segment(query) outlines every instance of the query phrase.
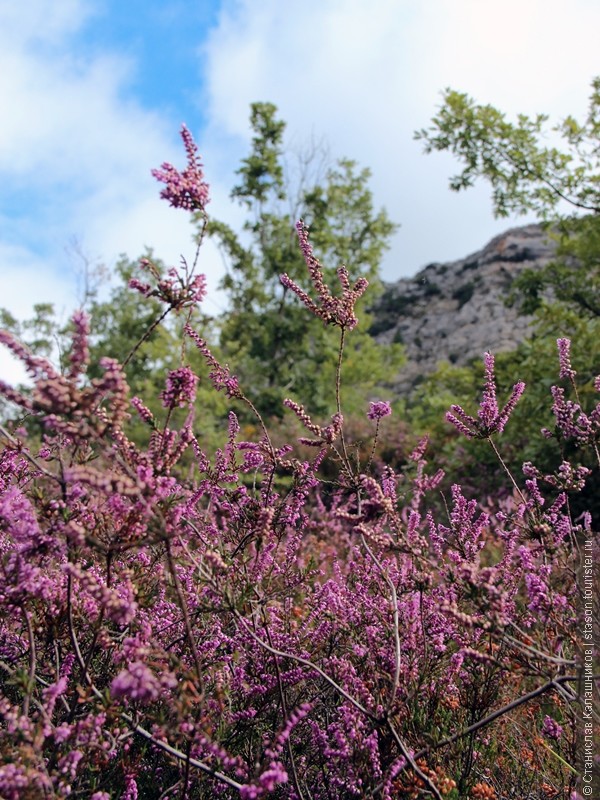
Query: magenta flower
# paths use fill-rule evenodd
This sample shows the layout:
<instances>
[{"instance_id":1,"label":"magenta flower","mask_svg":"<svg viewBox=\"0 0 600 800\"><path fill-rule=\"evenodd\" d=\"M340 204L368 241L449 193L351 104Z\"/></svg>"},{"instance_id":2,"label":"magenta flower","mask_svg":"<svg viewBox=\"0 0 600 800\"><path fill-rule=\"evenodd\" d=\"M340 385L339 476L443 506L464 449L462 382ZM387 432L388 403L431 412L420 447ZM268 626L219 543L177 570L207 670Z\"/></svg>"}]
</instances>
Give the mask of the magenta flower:
<instances>
[{"instance_id":1,"label":"magenta flower","mask_svg":"<svg viewBox=\"0 0 600 800\"><path fill-rule=\"evenodd\" d=\"M196 392L197 377L189 367L185 366L169 372L166 381L166 389L160 393L163 406L170 409L180 407L190 406L194 403Z\"/></svg>"},{"instance_id":2,"label":"magenta flower","mask_svg":"<svg viewBox=\"0 0 600 800\"><path fill-rule=\"evenodd\" d=\"M283 286L294 292L311 313L320 318L327 324L332 324L344 329L353 329L359 323L354 311L355 304L365 291L369 282L363 277L359 278L351 288L347 268L343 265L337 270L338 278L342 287L342 297L334 297L325 283L322 266L314 254L308 238L308 228L300 220L296 225L299 243L308 269L313 287L318 296L318 302L313 301L304 290L300 287L286 274L280 275L280 280Z\"/></svg>"},{"instance_id":3,"label":"magenta flower","mask_svg":"<svg viewBox=\"0 0 600 800\"><path fill-rule=\"evenodd\" d=\"M193 269L191 273L184 260L182 271L171 267L165 276L160 271L148 258L141 258L140 267L150 273L154 281L154 285L132 278L129 282L129 288L133 289L146 297L155 297L173 309L180 310L196 304L202 301L206 294L206 278L204 274L193 275Z\"/></svg>"},{"instance_id":4,"label":"magenta flower","mask_svg":"<svg viewBox=\"0 0 600 800\"><path fill-rule=\"evenodd\" d=\"M162 164L160 169L152 169L152 175L159 181L166 184L160 195L164 199L173 207L191 211L205 212L205 207L209 200L209 185L204 181L203 166L201 161L197 154L198 148L186 126L182 124L181 133L187 155L188 166L181 172L171 164L166 162Z\"/></svg>"},{"instance_id":5,"label":"magenta flower","mask_svg":"<svg viewBox=\"0 0 600 800\"><path fill-rule=\"evenodd\" d=\"M564 378L573 379L577 373L572 368L570 358L570 353L571 341L567 338L557 338L557 344L559 356L559 363L560 369L559 376L562 380Z\"/></svg>"},{"instance_id":6,"label":"magenta flower","mask_svg":"<svg viewBox=\"0 0 600 800\"><path fill-rule=\"evenodd\" d=\"M74 330L70 360L70 364L69 377L74 378L78 377L85 369L89 360L89 354L88 339L90 331L89 317L82 309L74 312L72 319Z\"/></svg>"},{"instance_id":7,"label":"magenta flower","mask_svg":"<svg viewBox=\"0 0 600 800\"><path fill-rule=\"evenodd\" d=\"M519 382L514 385L510 398L502 410L498 411L497 394L494 370L494 356L487 351L484 358L485 368L485 384L482 401L478 413L479 420L466 413L460 405L452 405L450 411L446 415L446 419L468 438L476 438L487 439L494 433L501 433L514 409L526 386L523 382Z\"/></svg>"},{"instance_id":8,"label":"magenta flower","mask_svg":"<svg viewBox=\"0 0 600 800\"><path fill-rule=\"evenodd\" d=\"M385 401L376 401L370 403L367 413L367 417L372 420L379 420L391 414L392 412L390 404Z\"/></svg>"},{"instance_id":9,"label":"magenta flower","mask_svg":"<svg viewBox=\"0 0 600 800\"><path fill-rule=\"evenodd\" d=\"M561 738L563 732L563 728L552 718L548 716L545 716L542 728L542 732L546 737L557 740Z\"/></svg>"},{"instance_id":10,"label":"magenta flower","mask_svg":"<svg viewBox=\"0 0 600 800\"><path fill-rule=\"evenodd\" d=\"M157 699L163 689L175 685L169 673L163 672L158 678L142 661L134 661L129 664L127 669L121 671L117 677L112 681L110 691L113 698L118 699L124 699L146 703Z\"/></svg>"},{"instance_id":11,"label":"magenta flower","mask_svg":"<svg viewBox=\"0 0 600 800\"><path fill-rule=\"evenodd\" d=\"M218 391L225 390L227 396L231 398L242 396L237 377L230 374L228 365L221 365L211 352L205 340L201 338L197 332L187 323L184 328L184 332L192 339L203 356L211 369L209 376L214 387Z\"/></svg>"}]
</instances>

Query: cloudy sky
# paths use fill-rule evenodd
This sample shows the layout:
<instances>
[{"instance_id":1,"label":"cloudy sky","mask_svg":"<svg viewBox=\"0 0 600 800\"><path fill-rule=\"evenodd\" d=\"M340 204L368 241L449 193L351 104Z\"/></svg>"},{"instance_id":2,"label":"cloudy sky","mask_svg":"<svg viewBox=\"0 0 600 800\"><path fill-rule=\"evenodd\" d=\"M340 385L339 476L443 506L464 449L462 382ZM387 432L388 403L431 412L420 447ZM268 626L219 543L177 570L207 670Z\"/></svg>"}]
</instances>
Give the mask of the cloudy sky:
<instances>
[{"instance_id":1,"label":"cloudy sky","mask_svg":"<svg viewBox=\"0 0 600 800\"><path fill-rule=\"evenodd\" d=\"M494 220L486 186L458 195L447 190L448 178L456 166L447 154L424 155L412 132L428 124L445 86L458 89L513 114L545 111L557 120L571 113L580 118L585 114L591 77L600 72L596 37L600 27L600 4L595 0L302 0L29 0L0 0L0 304L23 319L35 302L52 301L64 315L78 303L81 252L93 263L113 264L120 252L137 257L146 245L171 264L192 250L187 216L162 204L149 170L166 160L183 165L178 129L184 120L198 141L212 189L211 213L236 225L240 217L228 196L240 159L249 151L248 105L256 100L273 101L288 124L289 139L297 146L313 138L326 140L333 158L347 156L371 168L374 198L402 226L382 267L387 280L414 273L428 262L457 259L483 246L490 237L520 220ZM217 253L208 251L203 265L214 288L222 265ZM208 302L207 310L217 311L219 296Z\"/></svg>"}]
</instances>

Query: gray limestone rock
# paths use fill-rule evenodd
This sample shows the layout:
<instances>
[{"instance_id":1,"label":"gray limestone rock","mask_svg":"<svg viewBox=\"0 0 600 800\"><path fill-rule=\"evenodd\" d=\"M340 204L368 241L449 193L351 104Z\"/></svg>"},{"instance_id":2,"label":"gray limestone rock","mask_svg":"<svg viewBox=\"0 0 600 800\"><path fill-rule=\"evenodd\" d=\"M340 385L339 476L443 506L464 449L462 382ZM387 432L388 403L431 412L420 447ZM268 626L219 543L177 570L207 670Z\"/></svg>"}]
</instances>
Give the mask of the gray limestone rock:
<instances>
[{"instance_id":1,"label":"gray limestone rock","mask_svg":"<svg viewBox=\"0 0 600 800\"><path fill-rule=\"evenodd\" d=\"M380 342L403 342L408 360L392 384L401 394L409 391L419 377L433 371L441 360L462 366L488 350L495 353L512 349L528 335L532 318L519 315L516 309L506 307L504 300L514 278L525 268L542 267L552 259L556 247L540 225L530 225L510 230L496 237L481 250L461 260L443 264L436 263L428 265L413 278L400 280L385 287L385 291L371 311L374 317L370 332Z\"/></svg>"}]
</instances>

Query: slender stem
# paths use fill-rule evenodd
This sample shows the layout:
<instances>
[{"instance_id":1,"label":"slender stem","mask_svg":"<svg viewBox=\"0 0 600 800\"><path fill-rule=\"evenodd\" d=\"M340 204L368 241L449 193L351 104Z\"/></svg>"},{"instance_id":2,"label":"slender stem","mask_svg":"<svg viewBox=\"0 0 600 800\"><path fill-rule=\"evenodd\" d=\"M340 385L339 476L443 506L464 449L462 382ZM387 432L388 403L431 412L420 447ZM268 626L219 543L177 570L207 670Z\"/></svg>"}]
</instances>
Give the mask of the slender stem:
<instances>
[{"instance_id":1,"label":"slender stem","mask_svg":"<svg viewBox=\"0 0 600 800\"><path fill-rule=\"evenodd\" d=\"M182 589L172 556L170 539L165 539L165 546L168 566L173 580L175 589L179 602L179 606L183 616L184 625L194 664L199 686L200 694L203 695L203 681L199 658L191 625L187 602Z\"/></svg>"},{"instance_id":2,"label":"slender stem","mask_svg":"<svg viewBox=\"0 0 600 800\"><path fill-rule=\"evenodd\" d=\"M26 624L29 644L29 667L27 685L27 690L23 701L22 712L24 716L28 716L30 703L35 683L36 663L36 651L35 640L30 618L26 609L22 607L22 613Z\"/></svg>"},{"instance_id":3,"label":"slender stem","mask_svg":"<svg viewBox=\"0 0 600 800\"><path fill-rule=\"evenodd\" d=\"M389 714L394 703L400 681L401 661L401 646L399 630L399 623L398 602L396 589L392 581L381 563L367 543L363 534L361 534L361 541L364 548L380 571L390 591L392 608L393 622L393 630L395 657L395 664L394 675L391 692L386 705L386 714Z\"/></svg>"},{"instance_id":4,"label":"slender stem","mask_svg":"<svg viewBox=\"0 0 600 800\"><path fill-rule=\"evenodd\" d=\"M429 790L438 800L442 800L442 796L437 788L430 779L419 767L416 762L419 756L420 755L411 756L405 745L389 719L386 719L386 723L395 740L402 755L416 774L423 782L427 786Z\"/></svg>"},{"instance_id":5,"label":"slender stem","mask_svg":"<svg viewBox=\"0 0 600 800\"><path fill-rule=\"evenodd\" d=\"M54 481L61 483L61 478L45 469L31 454L25 447L22 447L22 443L12 436L8 430L4 426L0 424L0 433L13 445L19 448L19 454L23 456L42 474Z\"/></svg>"},{"instance_id":6,"label":"slender stem","mask_svg":"<svg viewBox=\"0 0 600 800\"><path fill-rule=\"evenodd\" d=\"M467 728L444 739L430 747L424 748L414 755L415 759L421 758L429 753L431 749L435 750L445 746L473 733L522 705L552 689L556 690L556 684L561 684L565 682L573 682L578 680L578 676L558 676L540 687L517 699L490 714Z\"/></svg>"},{"instance_id":7,"label":"slender stem","mask_svg":"<svg viewBox=\"0 0 600 800\"><path fill-rule=\"evenodd\" d=\"M528 644L513 637L505 631L501 634L512 644L517 648L528 654L533 654L545 660L561 665L567 665L572 666L576 664L575 660L561 658L552 656ZM514 628L522 635L526 635L515 623L511 623Z\"/></svg>"},{"instance_id":8,"label":"slender stem","mask_svg":"<svg viewBox=\"0 0 600 800\"><path fill-rule=\"evenodd\" d=\"M234 609L234 616L247 633L260 645L266 650L274 655L292 660L304 665L318 673L332 688L347 700L362 713L372 720L376 719L375 715L370 712L357 700L347 692L332 678L328 675L317 665L313 662L300 656L280 650L271 646L252 631L240 613Z\"/></svg>"},{"instance_id":9,"label":"slender stem","mask_svg":"<svg viewBox=\"0 0 600 800\"><path fill-rule=\"evenodd\" d=\"M497 448L492 439L488 435L487 439L495 454L506 473L514 487L521 499L523 503L526 503L526 500L521 490L517 484L513 476L508 467L502 458Z\"/></svg>"},{"instance_id":10,"label":"slender stem","mask_svg":"<svg viewBox=\"0 0 600 800\"><path fill-rule=\"evenodd\" d=\"M168 753L183 762L189 762L190 765L215 778L230 787L239 790L241 789L243 785L226 775L212 768L203 762L173 747L166 742L157 738L149 731L140 725L136 723L130 715L122 713L121 718L129 724L134 731L149 741L158 748Z\"/></svg>"},{"instance_id":11,"label":"slender stem","mask_svg":"<svg viewBox=\"0 0 600 800\"><path fill-rule=\"evenodd\" d=\"M300 787L293 751L289 735L286 740L286 747L290 761L292 776L294 787L298 795L299 800L303 800L303 796ZM281 672L278 661L276 656L273 656L281 702L284 721L288 719L288 713L284 687L281 676ZM272 647L272 639L270 631L268 627L266 613L263 607L262 613L265 629L270 646Z\"/></svg>"},{"instance_id":12,"label":"slender stem","mask_svg":"<svg viewBox=\"0 0 600 800\"><path fill-rule=\"evenodd\" d=\"M338 414L342 415L341 404L341 372L346 333L345 329L342 325L341 330L340 342L338 354L338 359L336 367L335 391L336 401L336 409ZM352 473L351 466L348 455L346 445L343 428L343 426L340 433L344 464L350 476Z\"/></svg>"},{"instance_id":13,"label":"slender stem","mask_svg":"<svg viewBox=\"0 0 600 800\"><path fill-rule=\"evenodd\" d=\"M123 362L121 366L124 367L126 366L143 343L148 340L149 337L158 326L166 317L173 308L169 305L166 310L153 322L137 343L136 343Z\"/></svg>"},{"instance_id":14,"label":"slender stem","mask_svg":"<svg viewBox=\"0 0 600 800\"><path fill-rule=\"evenodd\" d=\"M371 450L368 461L365 468L365 472L369 472L374 458L378 442L380 423L381 422L380 418L377 418L376 423L376 427Z\"/></svg>"}]
</instances>

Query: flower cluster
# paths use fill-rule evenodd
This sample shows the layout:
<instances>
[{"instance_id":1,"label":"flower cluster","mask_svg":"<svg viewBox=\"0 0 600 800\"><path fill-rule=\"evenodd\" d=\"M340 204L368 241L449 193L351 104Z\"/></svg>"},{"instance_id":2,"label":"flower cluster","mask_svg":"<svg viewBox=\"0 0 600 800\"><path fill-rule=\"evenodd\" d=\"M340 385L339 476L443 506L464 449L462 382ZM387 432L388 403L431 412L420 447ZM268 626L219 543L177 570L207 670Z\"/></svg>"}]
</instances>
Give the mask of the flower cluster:
<instances>
[{"instance_id":1,"label":"flower cluster","mask_svg":"<svg viewBox=\"0 0 600 800\"><path fill-rule=\"evenodd\" d=\"M193 403L197 378L189 366L167 374L161 421L139 397L131 400L122 366L103 358L101 377L82 381L89 359L87 320L79 313L73 323L73 356L64 376L6 334L0 337L28 368L34 382L30 395L2 384L0 393L37 417L44 433L0 429L0 681L0 795L4 798L189 798L351 800L355 798L497 797L570 797L576 790L576 735L582 710L580 589L576 584L584 536L597 557L589 513L572 519L566 492L577 492L589 474L565 461L552 476L526 465L526 483L479 502L455 481L448 497L438 498L442 474L425 461L426 437L416 445L402 471L368 458L351 440L339 409L326 425L318 425L298 402L285 401L311 436L298 443L272 443L263 423L257 436L230 411L222 448L209 452L193 428L193 414L177 429L173 409ZM502 430L524 387L518 383L502 411L497 404L492 355L487 354L484 396L476 418L453 405L450 420L466 435L485 439ZM342 299L330 296L301 226L301 244L320 301L308 307L331 324L351 329L356 293L345 281ZM239 403L245 400L236 378L213 355L205 341L188 325L185 330L209 365L214 386ZM131 409L150 427L148 443L139 446L127 436ZM562 395L561 426L584 424ZM366 414L378 424L391 410L388 402L375 401ZM600 592L589 591L594 614ZM536 482L546 480L549 495L543 496ZM551 738L550 747L531 747Z\"/></svg>"},{"instance_id":2,"label":"flower cluster","mask_svg":"<svg viewBox=\"0 0 600 800\"><path fill-rule=\"evenodd\" d=\"M129 282L129 287L137 291L145 297L154 297L172 309L177 311L194 306L203 300L206 294L206 277L202 274L194 275L187 267L185 262L181 271L171 267L167 272L166 277L162 275L156 266L147 257L140 260L140 267L151 274L154 283L148 283L132 277Z\"/></svg>"},{"instance_id":3,"label":"flower cluster","mask_svg":"<svg viewBox=\"0 0 600 800\"><path fill-rule=\"evenodd\" d=\"M181 172L169 163L163 163L160 169L152 169L152 175L159 181L167 185L161 192L161 197L169 202L172 207L192 211L205 212L205 208L209 200L209 185L204 181L203 166L197 154L198 149L188 128L183 124L180 131L187 156L187 167Z\"/></svg>"},{"instance_id":4,"label":"flower cluster","mask_svg":"<svg viewBox=\"0 0 600 800\"><path fill-rule=\"evenodd\" d=\"M570 354L571 341L567 338L557 338L557 344L559 355L559 377L562 379L574 379L577 373L572 368Z\"/></svg>"},{"instance_id":5,"label":"flower cluster","mask_svg":"<svg viewBox=\"0 0 600 800\"><path fill-rule=\"evenodd\" d=\"M497 399L497 391L494 370L494 356L489 352L484 355L485 373L485 384L482 401L478 411L479 420L466 413L460 405L452 405L450 411L446 415L446 419L468 438L476 438L487 439L493 434L502 432L525 388L525 384L521 381L515 384L509 399L503 408L499 410Z\"/></svg>"},{"instance_id":6,"label":"flower cluster","mask_svg":"<svg viewBox=\"0 0 600 800\"><path fill-rule=\"evenodd\" d=\"M367 413L367 417L372 420L379 420L391 414L392 412L390 404L385 401L376 401L370 403L369 408Z\"/></svg>"},{"instance_id":7,"label":"flower cluster","mask_svg":"<svg viewBox=\"0 0 600 800\"><path fill-rule=\"evenodd\" d=\"M286 274L280 276L281 284L295 293L308 310L327 324L332 324L344 329L352 330L359 323L354 311L355 304L364 293L368 285L366 278L359 278L351 288L347 267L342 266L336 271L343 291L341 297L334 297L325 283L322 266L314 254L308 239L308 230L301 220L296 225L300 245L313 287L318 296L318 301L313 301L304 290L300 287Z\"/></svg>"},{"instance_id":8,"label":"flower cluster","mask_svg":"<svg viewBox=\"0 0 600 800\"><path fill-rule=\"evenodd\" d=\"M563 728L552 718L548 716L544 718L542 730L545 736L546 736L557 741L561 738L563 732Z\"/></svg>"},{"instance_id":9,"label":"flower cluster","mask_svg":"<svg viewBox=\"0 0 600 800\"><path fill-rule=\"evenodd\" d=\"M161 394L162 403L165 408L170 408L192 406L195 399L197 381L197 377L189 367L185 366L169 372L166 382L166 387Z\"/></svg>"},{"instance_id":10,"label":"flower cluster","mask_svg":"<svg viewBox=\"0 0 600 800\"><path fill-rule=\"evenodd\" d=\"M211 369L209 375L213 385L217 391L225 390L228 397L238 397L241 395L238 381L235 376L230 375L229 368L227 365L222 366L213 355L208 345L188 323L184 329L187 336L191 338Z\"/></svg>"}]
</instances>

